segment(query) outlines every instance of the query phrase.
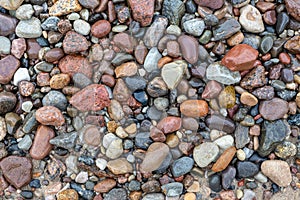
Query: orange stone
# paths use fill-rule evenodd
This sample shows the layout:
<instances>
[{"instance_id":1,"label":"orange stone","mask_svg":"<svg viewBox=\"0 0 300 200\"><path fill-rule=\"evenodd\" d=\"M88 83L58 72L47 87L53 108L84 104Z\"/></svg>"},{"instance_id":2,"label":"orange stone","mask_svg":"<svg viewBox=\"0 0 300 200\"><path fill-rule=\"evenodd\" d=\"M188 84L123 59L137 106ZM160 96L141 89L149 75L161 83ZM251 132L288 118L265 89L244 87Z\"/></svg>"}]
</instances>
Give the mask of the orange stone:
<instances>
[{"instance_id":1,"label":"orange stone","mask_svg":"<svg viewBox=\"0 0 300 200\"><path fill-rule=\"evenodd\" d=\"M180 106L180 110L182 114L188 117L203 117L207 115L209 110L207 102L203 100L185 100Z\"/></svg>"},{"instance_id":2,"label":"orange stone","mask_svg":"<svg viewBox=\"0 0 300 200\"><path fill-rule=\"evenodd\" d=\"M108 179L110 178L106 179L105 179L101 181L94 186L94 191L98 192L99 193L104 193L108 192L113 188L116 186L116 181L113 179Z\"/></svg>"},{"instance_id":3,"label":"orange stone","mask_svg":"<svg viewBox=\"0 0 300 200\"><path fill-rule=\"evenodd\" d=\"M174 132L180 129L181 128L181 124L182 122L180 117L167 117L163 119L158 123L157 128L165 133L165 134Z\"/></svg>"},{"instance_id":4,"label":"orange stone","mask_svg":"<svg viewBox=\"0 0 300 200\"><path fill-rule=\"evenodd\" d=\"M227 53L223 58L221 62L222 64L228 68L233 71L241 71L248 70L252 69L255 65L254 65L259 53L258 51L253 48L249 45L245 44L239 44L234 47L229 51Z\"/></svg>"},{"instance_id":5,"label":"orange stone","mask_svg":"<svg viewBox=\"0 0 300 200\"><path fill-rule=\"evenodd\" d=\"M46 106L39 108L36 112L36 120L42 124L45 125L60 126L64 124L65 122L65 120L61 112L58 108L51 106Z\"/></svg>"},{"instance_id":6,"label":"orange stone","mask_svg":"<svg viewBox=\"0 0 300 200\"><path fill-rule=\"evenodd\" d=\"M224 151L222 155L221 155L213 166L212 169L215 172L219 172L224 170L229 164L233 158L236 152L236 148L233 146L231 147L230 147Z\"/></svg>"},{"instance_id":7,"label":"orange stone","mask_svg":"<svg viewBox=\"0 0 300 200\"><path fill-rule=\"evenodd\" d=\"M116 66L115 73L117 78L122 77L132 76L136 74L138 69L138 67L136 63L134 62L126 62L128 63L123 63L123 64L117 67Z\"/></svg>"}]
</instances>

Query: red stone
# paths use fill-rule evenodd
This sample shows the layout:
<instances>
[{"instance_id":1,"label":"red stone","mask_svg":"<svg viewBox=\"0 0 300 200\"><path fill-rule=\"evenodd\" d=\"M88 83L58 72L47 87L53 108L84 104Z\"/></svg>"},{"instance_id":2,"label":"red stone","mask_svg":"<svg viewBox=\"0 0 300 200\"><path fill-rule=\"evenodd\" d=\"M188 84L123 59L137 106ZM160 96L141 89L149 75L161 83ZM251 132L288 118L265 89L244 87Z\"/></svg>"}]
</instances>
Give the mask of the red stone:
<instances>
[{"instance_id":1,"label":"red stone","mask_svg":"<svg viewBox=\"0 0 300 200\"><path fill-rule=\"evenodd\" d=\"M300 1L298 0L286 0L285 2L286 8L289 14L293 17L298 21L300 22Z\"/></svg>"},{"instance_id":2,"label":"red stone","mask_svg":"<svg viewBox=\"0 0 300 200\"><path fill-rule=\"evenodd\" d=\"M283 52L279 54L279 59L282 64L290 64L291 60L290 56L286 53L284 52Z\"/></svg>"},{"instance_id":3,"label":"red stone","mask_svg":"<svg viewBox=\"0 0 300 200\"><path fill-rule=\"evenodd\" d=\"M64 73L68 74L72 77L75 73L81 73L85 75L90 78L91 78L93 73L93 69L87 58L80 56L66 55L68 56L66 56L60 60L59 65L59 67L62 73Z\"/></svg>"},{"instance_id":4,"label":"red stone","mask_svg":"<svg viewBox=\"0 0 300 200\"><path fill-rule=\"evenodd\" d=\"M147 26L151 24L152 19L154 11L155 1L156 0L129 0L128 2L131 8L133 13L133 17L136 21L140 22L142 26Z\"/></svg>"},{"instance_id":5,"label":"red stone","mask_svg":"<svg viewBox=\"0 0 300 200\"><path fill-rule=\"evenodd\" d=\"M65 122L65 120L61 112L58 108L51 106L46 106L39 108L36 112L36 120L42 124L45 125L60 126L64 124Z\"/></svg>"},{"instance_id":6,"label":"red stone","mask_svg":"<svg viewBox=\"0 0 300 200\"><path fill-rule=\"evenodd\" d=\"M11 50L11 54L15 56L16 58L20 59L23 55L26 50L27 46L26 44L26 40L23 38L17 38L19 39L14 39L12 42Z\"/></svg>"},{"instance_id":7,"label":"red stone","mask_svg":"<svg viewBox=\"0 0 300 200\"><path fill-rule=\"evenodd\" d=\"M218 9L222 7L224 3L224 0L195 0L195 4L196 3L201 6L207 7L213 9L213 10Z\"/></svg>"},{"instance_id":8,"label":"red stone","mask_svg":"<svg viewBox=\"0 0 300 200\"><path fill-rule=\"evenodd\" d=\"M89 44L86 38L80 34L77 33L73 31L69 31L66 35L63 41L63 47L64 51L66 54L70 54L82 52L87 50L89 46Z\"/></svg>"},{"instance_id":9,"label":"red stone","mask_svg":"<svg viewBox=\"0 0 300 200\"><path fill-rule=\"evenodd\" d=\"M182 122L180 117L167 117L163 119L158 123L157 128L165 133L165 134L174 132L180 129L181 127Z\"/></svg>"},{"instance_id":10,"label":"red stone","mask_svg":"<svg viewBox=\"0 0 300 200\"><path fill-rule=\"evenodd\" d=\"M216 81L212 80L213 81L209 81L206 85L205 89L202 94L202 98L209 99L216 98L220 93L222 89L222 88L221 84Z\"/></svg>"},{"instance_id":11,"label":"red stone","mask_svg":"<svg viewBox=\"0 0 300 200\"><path fill-rule=\"evenodd\" d=\"M75 94L75 95L71 97L70 102L75 108L81 111L98 111L108 106L109 106L110 102L109 95L104 85L98 84L93 84L86 87L80 91Z\"/></svg>"},{"instance_id":12,"label":"red stone","mask_svg":"<svg viewBox=\"0 0 300 200\"><path fill-rule=\"evenodd\" d=\"M166 139L166 137L164 133L156 127L152 127L150 130L150 136L153 141L158 142L164 142Z\"/></svg>"},{"instance_id":13,"label":"red stone","mask_svg":"<svg viewBox=\"0 0 300 200\"><path fill-rule=\"evenodd\" d=\"M19 60L14 57L15 56L9 55L7 56L1 60L0 61L0 84L6 84L10 82L16 70L19 68L20 64Z\"/></svg>"},{"instance_id":14,"label":"red stone","mask_svg":"<svg viewBox=\"0 0 300 200\"><path fill-rule=\"evenodd\" d=\"M227 53L223 58L221 62L222 64L228 68L233 71L242 71L252 69L254 66L254 64L258 56L259 52L253 48L249 45L245 44L239 44L234 47L229 51Z\"/></svg>"},{"instance_id":15,"label":"red stone","mask_svg":"<svg viewBox=\"0 0 300 200\"><path fill-rule=\"evenodd\" d=\"M109 34L111 30L111 26L109 22L106 20L100 20L96 22L91 28L91 32L93 36L98 38L102 38Z\"/></svg>"}]
</instances>

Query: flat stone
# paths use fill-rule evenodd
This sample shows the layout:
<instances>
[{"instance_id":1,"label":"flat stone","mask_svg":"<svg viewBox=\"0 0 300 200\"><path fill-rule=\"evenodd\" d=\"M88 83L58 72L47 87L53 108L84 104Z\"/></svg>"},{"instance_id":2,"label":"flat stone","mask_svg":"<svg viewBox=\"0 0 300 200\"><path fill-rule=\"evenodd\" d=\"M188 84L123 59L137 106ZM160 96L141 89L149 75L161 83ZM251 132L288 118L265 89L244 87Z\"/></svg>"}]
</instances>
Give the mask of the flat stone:
<instances>
[{"instance_id":1,"label":"flat stone","mask_svg":"<svg viewBox=\"0 0 300 200\"><path fill-rule=\"evenodd\" d=\"M50 140L50 144L52 144L59 147L68 149L72 149L75 145L76 140L78 135L77 136L77 132L71 132L73 133L62 134ZM76 163L72 162L73 163L76 165Z\"/></svg>"},{"instance_id":2,"label":"flat stone","mask_svg":"<svg viewBox=\"0 0 300 200\"><path fill-rule=\"evenodd\" d=\"M0 6L8 10L15 10L22 4L24 0L3 0L0 2Z\"/></svg>"},{"instance_id":3,"label":"flat stone","mask_svg":"<svg viewBox=\"0 0 300 200\"><path fill-rule=\"evenodd\" d=\"M113 179L108 178L103 180L102 180L95 185L94 187L94 191L101 193L105 193L108 192L116 186L116 181Z\"/></svg>"},{"instance_id":4,"label":"flat stone","mask_svg":"<svg viewBox=\"0 0 300 200\"><path fill-rule=\"evenodd\" d=\"M55 136L55 132L51 128L47 126L42 125L40 126L39 126L35 134L34 140L30 150L30 155L33 159L40 160L44 158L49 154L52 149L52 145L49 143L50 139L54 138Z\"/></svg>"},{"instance_id":5,"label":"flat stone","mask_svg":"<svg viewBox=\"0 0 300 200\"><path fill-rule=\"evenodd\" d=\"M10 82L14 74L18 68L19 68L20 64L19 60L14 57L15 56L9 55L0 60L0 84L6 84ZM11 67L6 67L9 66Z\"/></svg>"},{"instance_id":6,"label":"flat stone","mask_svg":"<svg viewBox=\"0 0 300 200\"><path fill-rule=\"evenodd\" d=\"M167 85L170 90L175 89L179 83L181 81L186 69L187 69L187 64L183 61L174 61L176 62L169 63L163 66L162 70L161 75L164 81Z\"/></svg>"},{"instance_id":7,"label":"flat stone","mask_svg":"<svg viewBox=\"0 0 300 200\"><path fill-rule=\"evenodd\" d=\"M132 173L133 169L132 165L125 159L127 158L121 158L114 160L110 160L107 164L107 168L114 174L119 175L128 173Z\"/></svg>"},{"instance_id":8,"label":"flat stone","mask_svg":"<svg viewBox=\"0 0 300 200\"><path fill-rule=\"evenodd\" d=\"M217 63L212 63L214 64L210 64L206 71L206 75L207 79L216 81L223 84L230 85L237 83L241 80L241 76L239 72L233 72L231 71L226 67Z\"/></svg>"},{"instance_id":9,"label":"flat stone","mask_svg":"<svg viewBox=\"0 0 300 200\"><path fill-rule=\"evenodd\" d=\"M65 53L67 54L78 53L87 50L89 46L88 42L86 38L80 34L73 31L68 31L63 41L63 48Z\"/></svg>"},{"instance_id":10,"label":"flat stone","mask_svg":"<svg viewBox=\"0 0 300 200\"><path fill-rule=\"evenodd\" d=\"M132 54L137 45L137 40L132 36L127 33L123 33L125 32L121 33L115 34L113 38L114 46L124 52Z\"/></svg>"},{"instance_id":11,"label":"flat stone","mask_svg":"<svg viewBox=\"0 0 300 200\"><path fill-rule=\"evenodd\" d=\"M230 148L226 149L218 159L214 165L213 165L212 169L214 172L218 172L222 171L227 168L227 167L230 163L235 155L236 151L236 148L234 147L228 147Z\"/></svg>"},{"instance_id":12,"label":"flat stone","mask_svg":"<svg viewBox=\"0 0 300 200\"><path fill-rule=\"evenodd\" d=\"M235 19L233 18L229 18L221 24L217 25L218 26L213 27L213 32L214 40L218 41L219 40L227 39L239 31L240 31L241 27L240 23Z\"/></svg>"},{"instance_id":13,"label":"flat stone","mask_svg":"<svg viewBox=\"0 0 300 200\"><path fill-rule=\"evenodd\" d=\"M61 92L53 90L50 91L50 92L46 94L42 100L43 106L52 106L56 107L61 110L66 110L68 103L67 99Z\"/></svg>"},{"instance_id":14,"label":"flat stone","mask_svg":"<svg viewBox=\"0 0 300 200\"><path fill-rule=\"evenodd\" d=\"M65 122L65 120L61 112L58 108L51 106L44 106L40 108L36 111L36 120L42 124L45 125L60 126L64 124Z\"/></svg>"},{"instance_id":15,"label":"flat stone","mask_svg":"<svg viewBox=\"0 0 300 200\"><path fill-rule=\"evenodd\" d=\"M158 142L153 142L149 147L147 151L144 159L140 166L141 171L144 172L151 172L156 170L160 167L167 156L168 156L169 152L169 148L166 144Z\"/></svg>"},{"instance_id":16,"label":"flat stone","mask_svg":"<svg viewBox=\"0 0 300 200\"><path fill-rule=\"evenodd\" d=\"M243 28L247 31L253 33L258 33L263 32L265 28L264 27L263 21L261 15L261 14L257 8L249 4L240 9L240 13L239 21Z\"/></svg>"},{"instance_id":17,"label":"flat stone","mask_svg":"<svg viewBox=\"0 0 300 200\"><path fill-rule=\"evenodd\" d=\"M105 155L109 158L111 159L115 159L121 156L123 152L122 140L118 138L117 138L113 140L108 146L106 150L106 151Z\"/></svg>"},{"instance_id":18,"label":"flat stone","mask_svg":"<svg viewBox=\"0 0 300 200\"><path fill-rule=\"evenodd\" d=\"M264 54L268 53L272 48L274 43L273 38L270 36L264 36L261 41L260 46L260 51Z\"/></svg>"},{"instance_id":19,"label":"flat stone","mask_svg":"<svg viewBox=\"0 0 300 200\"><path fill-rule=\"evenodd\" d=\"M207 0L195 0L195 3L201 6L207 7L213 9L213 10L220 9L223 5L224 4L224 0L217 0L213 1Z\"/></svg>"},{"instance_id":20,"label":"flat stone","mask_svg":"<svg viewBox=\"0 0 300 200\"><path fill-rule=\"evenodd\" d=\"M279 13L277 17L276 30L277 34L279 35L284 31L288 24L290 20L290 19L287 13L283 12Z\"/></svg>"},{"instance_id":21,"label":"flat stone","mask_svg":"<svg viewBox=\"0 0 300 200\"><path fill-rule=\"evenodd\" d=\"M222 173L222 185L225 190L229 189L230 188L232 183L235 178L236 174L236 168L235 168L232 166L228 166L227 169L225 169Z\"/></svg>"},{"instance_id":22,"label":"flat stone","mask_svg":"<svg viewBox=\"0 0 300 200\"><path fill-rule=\"evenodd\" d=\"M184 59L188 62L192 64L196 63L198 61L199 53L198 43L196 39L194 37L186 35L183 35L178 38L178 42L180 46L182 53Z\"/></svg>"},{"instance_id":23,"label":"flat stone","mask_svg":"<svg viewBox=\"0 0 300 200\"><path fill-rule=\"evenodd\" d=\"M202 117L206 116L208 113L208 105L206 101L202 100L187 100L180 104L180 110L182 114L188 117L196 117L194 118Z\"/></svg>"},{"instance_id":24,"label":"flat stone","mask_svg":"<svg viewBox=\"0 0 300 200\"><path fill-rule=\"evenodd\" d=\"M210 127L211 131L213 129L215 129L226 132L227 133L233 133L235 129L235 125L233 121L231 119L223 117L224 116L218 115L209 115L211 116L207 117L205 122L209 129Z\"/></svg>"},{"instance_id":25,"label":"flat stone","mask_svg":"<svg viewBox=\"0 0 300 200\"><path fill-rule=\"evenodd\" d=\"M248 134L249 130L249 127L243 126L239 124L236 127L235 134L235 138L236 148L239 149L243 148L247 144L250 142L250 138Z\"/></svg>"},{"instance_id":26,"label":"flat stone","mask_svg":"<svg viewBox=\"0 0 300 200\"><path fill-rule=\"evenodd\" d=\"M292 176L290 171L290 167L288 163L284 161L278 160L267 160L262 163L261 168L262 173L272 180L274 183L281 187L285 187L289 186L292 180Z\"/></svg>"},{"instance_id":27,"label":"flat stone","mask_svg":"<svg viewBox=\"0 0 300 200\"><path fill-rule=\"evenodd\" d=\"M11 155L1 160L0 165L3 174L6 180L16 188L20 188L26 185L30 182L31 178L32 163L30 159L28 158Z\"/></svg>"},{"instance_id":28,"label":"flat stone","mask_svg":"<svg viewBox=\"0 0 300 200\"><path fill-rule=\"evenodd\" d=\"M72 78L75 73L81 73L85 75L90 78L92 77L93 72L93 68L89 62L87 58L80 56L72 55L68 55L64 57L59 61L59 68L63 74L64 73L69 74Z\"/></svg>"},{"instance_id":29,"label":"flat stone","mask_svg":"<svg viewBox=\"0 0 300 200\"><path fill-rule=\"evenodd\" d=\"M204 21L198 18L190 20L184 22L183 25L184 30L189 34L193 35L194 36L201 36L205 28L205 24Z\"/></svg>"},{"instance_id":30,"label":"flat stone","mask_svg":"<svg viewBox=\"0 0 300 200\"><path fill-rule=\"evenodd\" d=\"M240 99L241 103L246 104L244 105L252 106L250 107L257 105L258 101L256 97L252 94L247 92L243 92L245 93L242 93Z\"/></svg>"},{"instance_id":31,"label":"flat stone","mask_svg":"<svg viewBox=\"0 0 300 200\"><path fill-rule=\"evenodd\" d=\"M243 162L238 162L237 165L238 177L243 178L248 178L252 177L258 173L259 171L259 167L255 164L251 162L247 161Z\"/></svg>"},{"instance_id":32,"label":"flat stone","mask_svg":"<svg viewBox=\"0 0 300 200\"><path fill-rule=\"evenodd\" d=\"M103 200L125 200L129 199L127 197L127 193L125 189L123 188L115 188L113 189L105 196Z\"/></svg>"},{"instance_id":33,"label":"flat stone","mask_svg":"<svg viewBox=\"0 0 300 200\"><path fill-rule=\"evenodd\" d=\"M147 26L151 24L152 19L154 11L155 1L153 0L141 0L143 1L137 0L129 0L128 2L133 12L133 18L137 21L143 26Z\"/></svg>"},{"instance_id":34,"label":"flat stone","mask_svg":"<svg viewBox=\"0 0 300 200\"><path fill-rule=\"evenodd\" d=\"M183 2L179 0L165 0L163 3L162 15L167 16L167 17L171 24L178 25L179 25L181 19L185 12L185 7Z\"/></svg>"},{"instance_id":35,"label":"flat stone","mask_svg":"<svg viewBox=\"0 0 300 200\"><path fill-rule=\"evenodd\" d=\"M205 142L207 143L203 143L198 146L195 147L193 151L193 157L196 163L199 167L205 167L207 166L216 159L219 153L219 149L217 145L215 143L209 142Z\"/></svg>"},{"instance_id":36,"label":"flat stone","mask_svg":"<svg viewBox=\"0 0 300 200\"><path fill-rule=\"evenodd\" d=\"M15 31L17 36L21 38L37 38L41 36L42 34L41 23L39 19L34 17L30 18L32 19L25 20L21 20L16 27Z\"/></svg>"},{"instance_id":37,"label":"flat stone","mask_svg":"<svg viewBox=\"0 0 300 200\"><path fill-rule=\"evenodd\" d=\"M152 47L154 48L151 48L146 57L145 56L144 67L147 72L151 72L157 69L158 69L158 65L157 64L160 58L161 60L162 56L156 47Z\"/></svg>"},{"instance_id":38,"label":"flat stone","mask_svg":"<svg viewBox=\"0 0 300 200\"><path fill-rule=\"evenodd\" d=\"M260 113L264 119L272 121L275 120L285 117L283 116L288 113L289 109L288 104L288 102L278 98L274 98L271 100L263 101L260 103L259 110Z\"/></svg>"},{"instance_id":39,"label":"flat stone","mask_svg":"<svg viewBox=\"0 0 300 200\"><path fill-rule=\"evenodd\" d=\"M70 200L68 199L78 200L79 198L79 196L77 192L75 191L77 190L71 189L66 189L64 190L63 190L57 193L57 200Z\"/></svg>"},{"instance_id":40,"label":"flat stone","mask_svg":"<svg viewBox=\"0 0 300 200\"><path fill-rule=\"evenodd\" d=\"M80 11L82 8L78 1L79 0L57 0L53 6L49 8L49 15L54 16L58 16L67 15L67 14Z\"/></svg>"},{"instance_id":41,"label":"flat stone","mask_svg":"<svg viewBox=\"0 0 300 200\"><path fill-rule=\"evenodd\" d=\"M226 136L222 136L213 141L214 143L218 145L220 149L225 150L233 146L234 146L234 140L233 136L229 135L224 135ZM212 139L212 135L211 133L211 137ZM212 134L212 131L211 132Z\"/></svg>"},{"instance_id":42,"label":"flat stone","mask_svg":"<svg viewBox=\"0 0 300 200\"><path fill-rule=\"evenodd\" d=\"M5 14L0 13L0 35L3 36L7 36L15 32L15 28L17 24L17 19Z\"/></svg>"},{"instance_id":43,"label":"flat stone","mask_svg":"<svg viewBox=\"0 0 300 200\"><path fill-rule=\"evenodd\" d=\"M171 166L171 170L174 177L179 177L183 175L189 173L192 168L194 164L194 160L192 158L186 157L182 157L182 158L175 160L173 164Z\"/></svg>"},{"instance_id":44,"label":"flat stone","mask_svg":"<svg viewBox=\"0 0 300 200\"><path fill-rule=\"evenodd\" d=\"M258 51L253 48L249 45L245 44L238 44L228 51L221 61L222 65L223 65L227 67L232 71L240 71L249 70L253 68L254 66L254 64L258 56Z\"/></svg>"}]
</instances>

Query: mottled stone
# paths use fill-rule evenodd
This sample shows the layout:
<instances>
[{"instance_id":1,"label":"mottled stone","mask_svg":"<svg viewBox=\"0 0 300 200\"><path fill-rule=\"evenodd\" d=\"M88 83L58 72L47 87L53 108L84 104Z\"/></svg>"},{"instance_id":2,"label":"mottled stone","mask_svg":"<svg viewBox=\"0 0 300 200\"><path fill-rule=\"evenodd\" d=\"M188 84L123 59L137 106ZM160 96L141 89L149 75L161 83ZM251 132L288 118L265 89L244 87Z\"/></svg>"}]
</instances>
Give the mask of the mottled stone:
<instances>
[{"instance_id":1,"label":"mottled stone","mask_svg":"<svg viewBox=\"0 0 300 200\"><path fill-rule=\"evenodd\" d=\"M78 1L79 0L57 0L54 5L49 9L49 14L52 16L59 16L66 15L70 13L80 11L82 8Z\"/></svg>"},{"instance_id":2,"label":"mottled stone","mask_svg":"<svg viewBox=\"0 0 300 200\"><path fill-rule=\"evenodd\" d=\"M167 117L163 119L158 123L157 128L162 131L166 134L174 132L180 129L181 127L181 118L177 117L173 117L169 116L171 117Z\"/></svg>"},{"instance_id":3,"label":"mottled stone","mask_svg":"<svg viewBox=\"0 0 300 200\"><path fill-rule=\"evenodd\" d=\"M241 87L245 88L246 89L251 89L264 86L265 85L267 81L265 77L265 69L263 66L259 65L253 69L244 77L240 83Z\"/></svg>"},{"instance_id":4,"label":"mottled stone","mask_svg":"<svg viewBox=\"0 0 300 200\"><path fill-rule=\"evenodd\" d=\"M155 1L153 0L141 0L143 1L135 0L129 0L128 2L133 12L133 17L136 21L140 22L142 26L147 26L151 24L152 19L154 11Z\"/></svg>"},{"instance_id":5,"label":"mottled stone","mask_svg":"<svg viewBox=\"0 0 300 200\"><path fill-rule=\"evenodd\" d=\"M184 73L187 68L187 64L183 61L179 61L181 60L170 63L169 63L163 66L161 73L161 75L164 81L167 85L170 90L175 89L179 83L182 79Z\"/></svg>"},{"instance_id":6,"label":"mottled stone","mask_svg":"<svg viewBox=\"0 0 300 200\"><path fill-rule=\"evenodd\" d=\"M216 81L223 84L230 85L237 83L241 80L241 76L239 72L234 72L230 71L227 67L223 66L218 63L212 63L214 64L210 64L206 71L206 75L207 79Z\"/></svg>"},{"instance_id":7,"label":"mottled stone","mask_svg":"<svg viewBox=\"0 0 300 200\"><path fill-rule=\"evenodd\" d=\"M226 133L230 133L234 132L235 128L235 124L234 123L231 119L223 117L224 116L218 115L211 115L206 118L206 124L211 130L214 129L215 129L226 132Z\"/></svg>"},{"instance_id":8,"label":"mottled stone","mask_svg":"<svg viewBox=\"0 0 300 200\"><path fill-rule=\"evenodd\" d=\"M287 0L289 1L285 1L286 8L289 14L293 17L298 21L300 22L300 2L296 0Z\"/></svg>"},{"instance_id":9,"label":"mottled stone","mask_svg":"<svg viewBox=\"0 0 300 200\"><path fill-rule=\"evenodd\" d=\"M42 124L45 125L61 126L62 125L65 123L65 120L61 112L58 108L51 106L46 106L39 108L36 112L36 120Z\"/></svg>"},{"instance_id":10,"label":"mottled stone","mask_svg":"<svg viewBox=\"0 0 300 200\"><path fill-rule=\"evenodd\" d=\"M108 192L113 188L116 186L116 181L113 179L108 179L110 178L102 180L101 181L97 183L94 187L94 191L98 192L99 193L104 193Z\"/></svg>"},{"instance_id":11,"label":"mottled stone","mask_svg":"<svg viewBox=\"0 0 300 200\"><path fill-rule=\"evenodd\" d=\"M91 27L91 31L92 35L98 38L102 38L109 34L110 30L111 32L111 27L110 23L106 20L100 20L98 21Z\"/></svg>"},{"instance_id":12,"label":"mottled stone","mask_svg":"<svg viewBox=\"0 0 300 200\"><path fill-rule=\"evenodd\" d=\"M11 111L12 111L15 106L17 102L17 98L16 97L13 93L9 92L5 92L5 91L0 93L0 114L5 114Z\"/></svg>"},{"instance_id":13,"label":"mottled stone","mask_svg":"<svg viewBox=\"0 0 300 200\"><path fill-rule=\"evenodd\" d=\"M247 144L251 141L250 140L248 133L249 131L249 127L243 126L240 124L239 123L236 127L235 134L235 138L236 148L239 149L243 148Z\"/></svg>"},{"instance_id":14,"label":"mottled stone","mask_svg":"<svg viewBox=\"0 0 300 200\"><path fill-rule=\"evenodd\" d=\"M63 190L57 193L57 200L78 200L79 198L79 196L77 192L75 191L77 190L71 189L66 189L64 190Z\"/></svg>"},{"instance_id":15,"label":"mottled stone","mask_svg":"<svg viewBox=\"0 0 300 200\"><path fill-rule=\"evenodd\" d=\"M185 7L183 2L179 0L165 0L163 3L163 5L162 14L168 18L171 24L179 25L181 19L185 12Z\"/></svg>"},{"instance_id":16,"label":"mottled stone","mask_svg":"<svg viewBox=\"0 0 300 200\"><path fill-rule=\"evenodd\" d=\"M90 78L92 77L93 72L93 68L91 64L89 62L87 58L80 56L79 56L68 55L64 57L59 61L59 68L63 74L64 73L69 74L71 78L76 73L81 73L85 75Z\"/></svg>"},{"instance_id":17,"label":"mottled stone","mask_svg":"<svg viewBox=\"0 0 300 200\"><path fill-rule=\"evenodd\" d=\"M288 102L278 98L274 98L271 100L263 101L261 102L259 107L259 111L263 118L264 118L271 121L283 118L284 115L288 113L289 109L288 106Z\"/></svg>"},{"instance_id":18,"label":"mottled stone","mask_svg":"<svg viewBox=\"0 0 300 200\"><path fill-rule=\"evenodd\" d=\"M225 190L229 189L230 188L233 181L236 175L236 169L232 166L230 166L226 168L222 173L222 185Z\"/></svg>"},{"instance_id":19,"label":"mottled stone","mask_svg":"<svg viewBox=\"0 0 300 200\"><path fill-rule=\"evenodd\" d=\"M195 0L195 3L201 6L207 7L213 9L213 10L220 9L223 5L224 4L224 0L217 0L213 1L207 0Z\"/></svg>"},{"instance_id":20,"label":"mottled stone","mask_svg":"<svg viewBox=\"0 0 300 200\"><path fill-rule=\"evenodd\" d=\"M202 94L202 98L208 99L212 99L217 97L219 95L222 90L222 88L221 84L216 81L212 80L213 81L208 81Z\"/></svg>"},{"instance_id":21,"label":"mottled stone","mask_svg":"<svg viewBox=\"0 0 300 200\"><path fill-rule=\"evenodd\" d=\"M202 100L185 100L180 106L180 110L182 114L188 117L196 117L194 118L202 117L206 116L208 112L208 105L206 101Z\"/></svg>"},{"instance_id":22,"label":"mottled stone","mask_svg":"<svg viewBox=\"0 0 300 200\"><path fill-rule=\"evenodd\" d=\"M156 18L149 28L147 28L147 30L145 34L143 39L145 46L149 47L147 48L156 47L159 41L163 36L167 26L168 25L168 21L166 17L161 16ZM164 2L166 2L165 0Z\"/></svg>"},{"instance_id":23,"label":"mottled stone","mask_svg":"<svg viewBox=\"0 0 300 200\"><path fill-rule=\"evenodd\" d=\"M275 95L274 88L271 86L263 86L265 87L258 88L251 93L256 96L258 99L265 100L269 100L273 99L274 95Z\"/></svg>"},{"instance_id":24,"label":"mottled stone","mask_svg":"<svg viewBox=\"0 0 300 200\"><path fill-rule=\"evenodd\" d=\"M213 27L213 32L214 40L221 40L226 39L230 37L239 31L240 31L241 27L240 23L235 19L233 18L229 18L221 24L217 25L218 26Z\"/></svg>"},{"instance_id":25,"label":"mottled stone","mask_svg":"<svg viewBox=\"0 0 300 200\"><path fill-rule=\"evenodd\" d=\"M10 82L14 74L18 68L19 68L20 64L19 60L14 57L15 56L9 55L4 58L0 60L0 84L6 84Z\"/></svg>"},{"instance_id":26,"label":"mottled stone","mask_svg":"<svg viewBox=\"0 0 300 200\"><path fill-rule=\"evenodd\" d=\"M258 173L259 171L259 167L255 164L251 162L247 161L243 162L238 162L237 164L237 168L238 176L241 178L248 178L252 177Z\"/></svg>"},{"instance_id":27,"label":"mottled stone","mask_svg":"<svg viewBox=\"0 0 300 200\"><path fill-rule=\"evenodd\" d=\"M22 4L24 0L3 0L0 2L0 6L8 10L15 10Z\"/></svg>"},{"instance_id":28,"label":"mottled stone","mask_svg":"<svg viewBox=\"0 0 300 200\"><path fill-rule=\"evenodd\" d=\"M39 19L34 17L30 18L32 19L25 20L21 20L18 24L15 30L17 36L21 38L37 38L41 36L42 34L41 23Z\"/></svg>"},{"instance_id":29,"label":"mottled stone","mask_svg":"<svg viewBox=\"0 0 300 200\"><path fill-rule=\"evenodd\" d=\"M63 41L63 48L65 53L68 54L78 53L87 50L89 46L88 42L86 38L80 34L73 31L68 31Z\"/></svg>"},{"instance_id":30,"label":"mottled stone","mask_svg":"<svg viewBox=\"0 0 300 200\"><path fill-rule=\"evenodd\" d=\"M300 36L295 36L291 38L284 44L284 48L291 52L292 53L299 54L300 52Z\"/></svg>"},{"instance_id":31,"label":"mottled stone","mask_svg":"<svg viewBox=\"0 0 300 200\"><path fill-rule=\"evenodd\" d=\"M236 101L235 94L235 90L233 86L228 86L224 88L221 92L218 97L218 100L220 107L228 109L232 108L235 104L235 99Z\"/></svg>"},{"instance_id":32,"label":"mottled stone","mask_svg":"<svg viewBox=\"0 0 300 200\"><path fill-rule=\"evenodd\" d=\"M247 31L253 33L258 33L263 32L265 28L264 27L263 21L260 13L258 9L255 7L249 4L240 9L241 14L239 18L239 21L243 28Z\"/></svg>"}]
</instances>

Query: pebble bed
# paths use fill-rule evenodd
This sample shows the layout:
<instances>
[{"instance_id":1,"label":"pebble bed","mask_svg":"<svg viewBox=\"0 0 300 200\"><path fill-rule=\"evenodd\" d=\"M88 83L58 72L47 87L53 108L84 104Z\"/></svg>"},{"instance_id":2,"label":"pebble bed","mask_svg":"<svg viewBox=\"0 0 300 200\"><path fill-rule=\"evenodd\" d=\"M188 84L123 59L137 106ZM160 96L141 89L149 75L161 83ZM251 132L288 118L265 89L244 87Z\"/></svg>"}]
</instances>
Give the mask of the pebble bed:
<instances>
[{"instance_id":1,"label":"pebble bed","mask_svg":"<svg viewBox=\"0 0 300 200\"><path fill-rule=\"evenodd\" d=\"M0 199L7 200L37 199L44 200L236 200L300 200L300 0L43 0L0 0Z\"/></svg>"}]
</instances>

